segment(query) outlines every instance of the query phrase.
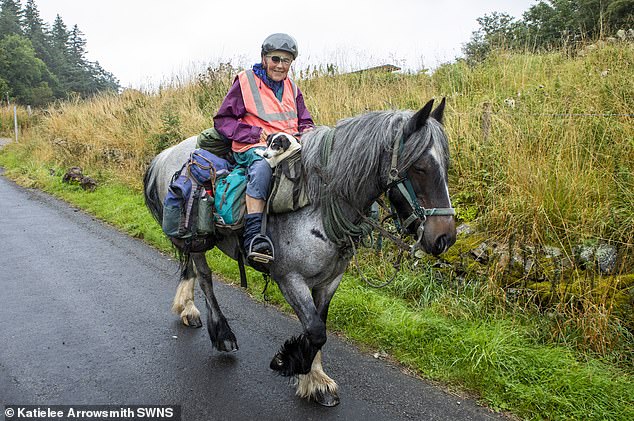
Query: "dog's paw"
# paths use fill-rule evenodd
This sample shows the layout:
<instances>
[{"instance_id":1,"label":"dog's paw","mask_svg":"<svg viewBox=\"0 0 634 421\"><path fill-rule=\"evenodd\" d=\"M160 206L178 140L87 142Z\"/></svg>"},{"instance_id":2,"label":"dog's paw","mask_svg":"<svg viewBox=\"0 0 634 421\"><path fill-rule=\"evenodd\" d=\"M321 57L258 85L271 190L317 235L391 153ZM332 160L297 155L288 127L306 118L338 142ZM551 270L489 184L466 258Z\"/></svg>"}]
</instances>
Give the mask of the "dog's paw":
<instances>
[{"instance_id":1,"label":"dog's paw","mask_svg":"<svg viewBox=\"0 0 634 421\"><path fill-rule=\"evenodd\" d=\"M254 152L258 155L262 157L264 157L264 154L265 150L263 149L256 149Z\"/></svg>"}]
</instances>

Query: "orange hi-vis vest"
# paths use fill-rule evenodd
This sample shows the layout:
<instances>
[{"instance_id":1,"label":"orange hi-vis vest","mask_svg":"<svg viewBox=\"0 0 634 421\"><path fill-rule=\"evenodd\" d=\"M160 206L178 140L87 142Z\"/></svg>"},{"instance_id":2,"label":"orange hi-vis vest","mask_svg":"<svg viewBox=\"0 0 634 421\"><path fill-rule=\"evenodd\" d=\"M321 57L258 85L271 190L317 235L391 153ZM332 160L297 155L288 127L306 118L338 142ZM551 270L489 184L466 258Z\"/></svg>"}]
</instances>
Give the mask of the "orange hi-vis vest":
<instances>
[{"instance_id":1,"label":"orange hi-vis vest","mask_svg":"<svg viewBox=\"0 0 634 421\"><path fill-rule=\"evenodd\" d=\"M290 134L295 134L299 132L298 121L298 114L296 101L297 93L296 85L287 77L284 81L283 93L281 103L276 97L272 89L267 86L249 69L238 74L238 78L246 110L246 114L242 118L242 122L254 126L261 127L268 134L283 132ZM253 147L267 145L262 141L252 144L233 141L232 146L233 152L243 152Z\"/></svg>"}]
</instances>

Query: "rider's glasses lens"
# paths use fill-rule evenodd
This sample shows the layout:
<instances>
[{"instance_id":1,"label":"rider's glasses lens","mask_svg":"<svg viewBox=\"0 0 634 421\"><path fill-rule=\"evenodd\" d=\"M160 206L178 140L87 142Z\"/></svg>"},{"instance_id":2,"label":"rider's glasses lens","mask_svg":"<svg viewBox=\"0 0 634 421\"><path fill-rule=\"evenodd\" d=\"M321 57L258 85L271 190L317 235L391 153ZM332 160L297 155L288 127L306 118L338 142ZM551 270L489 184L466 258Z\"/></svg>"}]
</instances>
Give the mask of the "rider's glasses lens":
<instances>
[{"instance_id":1,"label":"rider's glasses lens","mask_svg":"<svg viewBox=\"0 0 634 421\"><path fill-rule=\"evenodd\" d=\"M281 62L285 65L290 65L290 64L292 60L288 58L284 58L279 56L267 56L273 63L278 64Z\"/></svg>"}]
</instances>

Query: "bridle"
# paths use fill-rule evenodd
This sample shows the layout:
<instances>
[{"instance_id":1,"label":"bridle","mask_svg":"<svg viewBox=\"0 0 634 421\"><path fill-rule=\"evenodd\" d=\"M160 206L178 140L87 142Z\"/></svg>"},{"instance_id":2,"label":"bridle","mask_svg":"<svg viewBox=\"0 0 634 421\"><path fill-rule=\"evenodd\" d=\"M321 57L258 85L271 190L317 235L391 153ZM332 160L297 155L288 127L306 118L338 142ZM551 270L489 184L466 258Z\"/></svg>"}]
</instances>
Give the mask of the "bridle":
<instances>
[{"instance_id":1,"label":"bridle","mask_svg":"<svg viewBox=\"0 0 634 421\"><path fill-rule=\"evenodd\" d=\"M408 217L401 221L401 229L404 233L410 225L417 221L421 221L417 230L417 239L415 246L420 244L424 233L424 228L428 217L435 216L452 216L456 214L455 209L451 207L426 209L419 202L413 188L412 184L407 175L401 177L397 166L398 162L398 158L401 153L404 146L405 136L402 132L395 140L392 152L391 167L388 174L388 184L386 190L389 193L392 189L397 188L408 203L411 209L411 212Z\"/></svg>"},{"instance_id":2,"label":"bridle","mask_svg":"<svg viewBox=\"0 0 634 421\"><path fill-rule=\"evenodd\" d=\"M374 220L358 211L362 220L388 238L392 240L400 250L397 260L394 266L395 271L391 278L381 283L376 283L367 279L361 270L357 259L354 241L349 237L350 244L353 251L353 255L359 276L370 286L376 288L382 288L393 282L400 270L403 253L407 252L414 257L416 250L421 249L421 242L423 238L425 225L428 217L437 216L452 216L456 214L455 209L451 207L426 209L419 202L411 182L407 176L401 177L397 166L398 158L402 151L404 144L405 136L402 132L395 140L392 152L391 166L388 176L388 183L385 191L389 194L392 189L396 188L408 202L411 212L404 220L400 217L392 204L392 213L397 230L403 235L409 226L415 222L420 221L417 231L417 239L415 245L409 246L400 238L394 235L384 228L380 222ZM384 206L379 199L378 204Z\"/></svg>"}]
</instances>

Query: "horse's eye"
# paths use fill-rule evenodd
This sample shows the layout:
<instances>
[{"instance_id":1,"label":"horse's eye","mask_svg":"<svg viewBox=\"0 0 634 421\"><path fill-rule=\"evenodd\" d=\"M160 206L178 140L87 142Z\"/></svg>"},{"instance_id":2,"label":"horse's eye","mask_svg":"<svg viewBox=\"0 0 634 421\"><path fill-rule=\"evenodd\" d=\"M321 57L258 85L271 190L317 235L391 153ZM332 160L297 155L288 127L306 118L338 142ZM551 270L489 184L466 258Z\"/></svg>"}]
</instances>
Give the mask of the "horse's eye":
<instances>
[{"instance_id":1,"label":"horse's eye","mask_svg":"<svg viewBox=\"0 0 634 421\"><path fill-rule=\"evenodd\" d=\"M419 164L414 164L412 167L413 170L420 173L425 173L426 171L427 170L425 165Z\"/></svg>"}]
</instances>

